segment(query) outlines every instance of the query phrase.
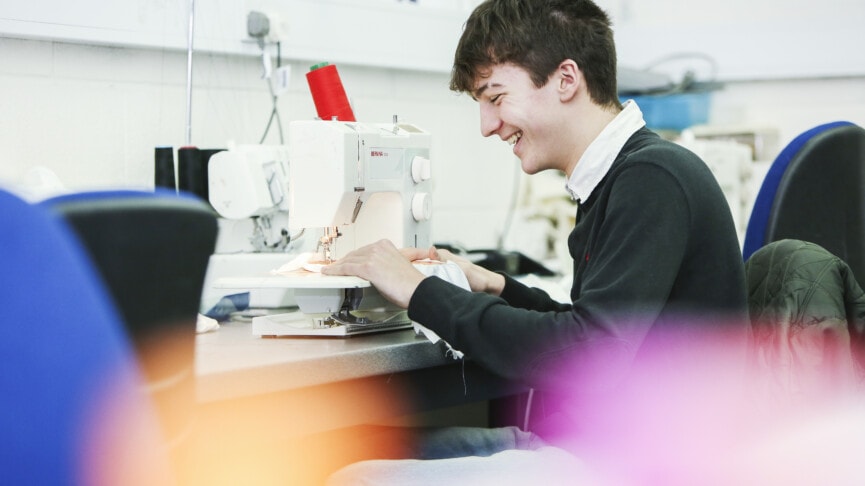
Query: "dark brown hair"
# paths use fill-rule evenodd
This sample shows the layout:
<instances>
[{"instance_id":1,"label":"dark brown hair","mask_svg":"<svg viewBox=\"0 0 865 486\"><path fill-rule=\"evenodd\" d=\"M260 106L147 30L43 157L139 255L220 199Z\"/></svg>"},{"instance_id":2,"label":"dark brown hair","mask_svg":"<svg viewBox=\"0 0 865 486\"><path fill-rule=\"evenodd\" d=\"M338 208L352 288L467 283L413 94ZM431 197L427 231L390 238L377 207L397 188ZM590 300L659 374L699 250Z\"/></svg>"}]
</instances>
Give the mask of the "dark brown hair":
<instances>
[{"instance_id":1,"label":"dark brown hair","mask_svg":"<svg viewBox=\"0 0 865 486\"><path fill-rule=\"evenodd\" d=\"M486 0L474 10L467 21L456 50L450 85L451 90L459 92L472 92L478 76L493 65L511 63L526 70L537 88L543 86L562 61L569 59L575 61L585 78L590 98L601 106L620 106L616 82L616 55L614 39L609 18L603 10L590 0Z\"/></svg>"}]
</instances>

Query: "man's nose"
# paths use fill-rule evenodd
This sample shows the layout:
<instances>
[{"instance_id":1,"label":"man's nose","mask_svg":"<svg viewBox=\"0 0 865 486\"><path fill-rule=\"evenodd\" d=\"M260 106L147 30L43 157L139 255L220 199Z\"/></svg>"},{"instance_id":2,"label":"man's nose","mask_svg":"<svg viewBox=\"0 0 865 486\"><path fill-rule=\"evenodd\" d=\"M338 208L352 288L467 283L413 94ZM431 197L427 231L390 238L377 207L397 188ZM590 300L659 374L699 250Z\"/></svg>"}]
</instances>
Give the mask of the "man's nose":
<instances>
[{"instance_id":1,"label":"man's nose","mask_svg":"<svg viewBox=\"0 0 865 486\"><path fill-rule=\"evenodd\" d=\"M482 136L488 137L496 133L501 125L501 121L494 106L484 103L482 103L480 107L480 121Z\"/></svg>"}]
</instances>

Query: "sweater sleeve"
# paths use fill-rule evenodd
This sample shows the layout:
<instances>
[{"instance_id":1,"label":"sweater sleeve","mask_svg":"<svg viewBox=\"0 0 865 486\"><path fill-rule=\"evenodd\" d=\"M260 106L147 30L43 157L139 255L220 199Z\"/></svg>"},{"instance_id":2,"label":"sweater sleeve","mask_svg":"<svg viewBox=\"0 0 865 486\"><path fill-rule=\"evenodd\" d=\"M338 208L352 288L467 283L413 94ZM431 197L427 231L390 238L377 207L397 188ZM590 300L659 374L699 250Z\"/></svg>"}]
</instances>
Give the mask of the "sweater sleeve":
<instances>
[{"instance_id":1,"label":"sweater sleeve","mask_svg":"<svg viewBox=\"0 0 865 486\"><path fill-rule=\"evenodd\" d=\"M468 357L501 376L522 381L538 389L599 391L615 385L622 379L648 331L663 309L675 280L687 238L688 204L676 179L652 164L641 164L633 170L625 171L611 183L615 186L602 208L603 216L597 235L589 246L582 274L582 290L571 305L556 305L543 291L527 288L509 278L501 297L466 291L433 277L425 279L412 296L408 309L410 318L433 330Z\"/></svg>"},{"instance_id":2,"label":"sweater sleeve","mask_svg":"<svg viewBox=\"0 0 865 486\"><path fill-rule=\"evenodd\" d=\"M551 310L562 311L567 310L570 306L556 301L550 297L548 293L540 289L529 287L514 279L507 275L502 273L505 279L505 286L500 296L511 306L526 309L545 311Z\"/></svg>"}]
</instances>

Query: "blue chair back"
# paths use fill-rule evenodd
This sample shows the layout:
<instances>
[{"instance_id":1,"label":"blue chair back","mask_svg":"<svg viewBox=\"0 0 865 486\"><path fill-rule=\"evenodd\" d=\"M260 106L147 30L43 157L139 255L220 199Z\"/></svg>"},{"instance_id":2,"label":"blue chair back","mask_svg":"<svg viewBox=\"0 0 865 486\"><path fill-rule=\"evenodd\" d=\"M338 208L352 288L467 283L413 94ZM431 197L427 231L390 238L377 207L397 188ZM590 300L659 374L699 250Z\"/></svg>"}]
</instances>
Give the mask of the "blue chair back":
<instances>
[{"instance_id":1,"label":"blue chair back","mask_svg":"<svg viewBox=\"0 0 865 486\"><path fill-rule=\"evenodd\" d=\"M197 318L207 265L214 251L218 232L216 214L208 204L191 194L164 189L153 191L120 190L87 192L64 195L43 201L41 205L62 216L80 239L107 285L134 346L166 436L172 447L181 445L189 434L194 420L195 394L194 350Z\"/></svg>"},{"instance_id":2,"label":"blue chair back","mask_svg":"<svg viewBox=\"0 0 865 486\"><path fill-rule=\"evenodd\" d=\"M157 424L152 410L139 395L142 382L131 346L124 331L121 320L104 285L72 231L54 215L7 192L0 190L0 253L4 260L0 278L0 299L3 318L0 324L0 416L0 482L7 484L41 484L62 485L89 484L97 472L87 469L94 453L119 459L123 450L99 450L99 421L110 416L112 400L133 396L139 403L141 414L150 416L151 426ZM134 434L132 423L140 417L129 416L129 433Z\"/></svg>"},{"instance_id":3,"label":"blue chair back","mask_svg":"<svg viewBox=\"0 0 865 486\"><path fill-rule=\"evenodd\" d=\"M838 121L817 126L799 135L785 147L772 164L758 193L746 232L743 251L745 261L757 250L770 242L786 239L796 239L816 243L848 263L860 282L865 281L865 129L847 121Z\"/></svg>"}]
</instances>

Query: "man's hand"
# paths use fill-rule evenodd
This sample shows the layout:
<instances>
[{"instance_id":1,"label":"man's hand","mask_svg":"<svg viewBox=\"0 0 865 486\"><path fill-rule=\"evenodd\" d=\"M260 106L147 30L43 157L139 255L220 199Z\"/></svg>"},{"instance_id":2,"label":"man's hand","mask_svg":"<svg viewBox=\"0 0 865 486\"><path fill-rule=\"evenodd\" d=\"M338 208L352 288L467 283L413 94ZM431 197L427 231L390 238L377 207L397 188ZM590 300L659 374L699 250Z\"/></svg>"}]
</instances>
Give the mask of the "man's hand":
<instances>
[{"instance_id":1,"label":"man's hand","mask_svg":"<svg viewBox=\"0 0 865 486\"><path fill-rule=\"evenodd\" d=\"M505 280L503 276L477 265L462 257L458 256L447 250L432 247L427 251L427 255L413 259L428 258L445 262L450 261L455 263L459 266L466 276L472 291L489 293L496 296L500 295L504 288Z\"/></svg>"},{"instance_id":2,"label":"man's hand","mask_svg":"<svg viewBox=\"0 0 865 486\"><path fill-rule=\"evenodd\" d=\"M425 276L412 266L411 261L418 258L412 258L413 249L399 250L388 240L381 240L351 252L335 262L322 268L321 273L327 275L349 275L356 276L369 281L379 292L382 296L394 304L402 308L407 308L412 295ZM427 258L428 254L420 258Z\"/></svg>"}]
</instances>

